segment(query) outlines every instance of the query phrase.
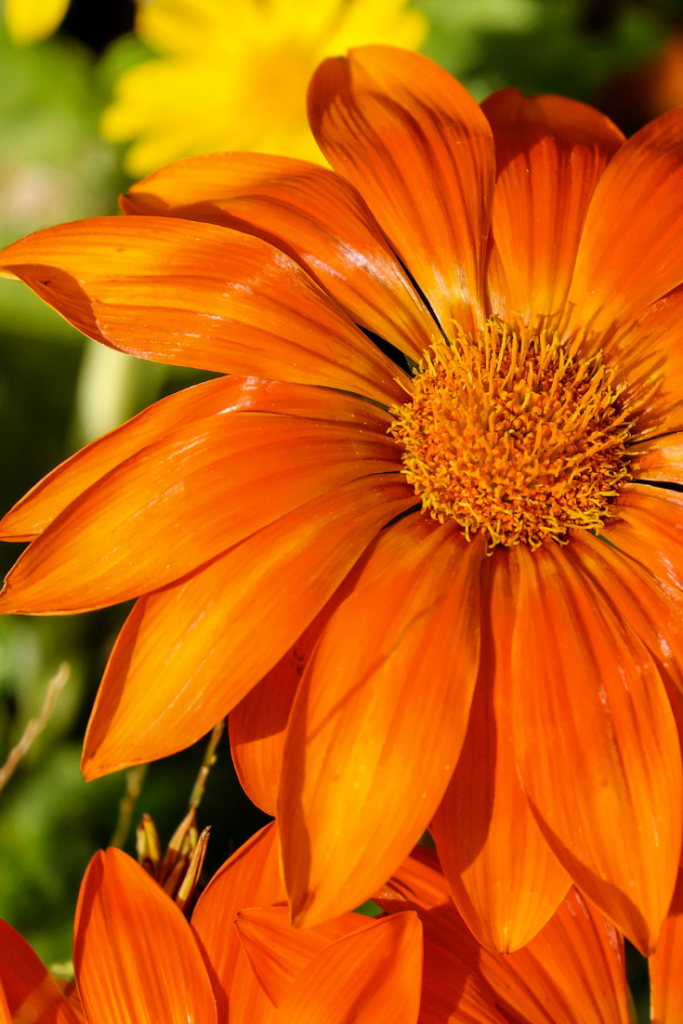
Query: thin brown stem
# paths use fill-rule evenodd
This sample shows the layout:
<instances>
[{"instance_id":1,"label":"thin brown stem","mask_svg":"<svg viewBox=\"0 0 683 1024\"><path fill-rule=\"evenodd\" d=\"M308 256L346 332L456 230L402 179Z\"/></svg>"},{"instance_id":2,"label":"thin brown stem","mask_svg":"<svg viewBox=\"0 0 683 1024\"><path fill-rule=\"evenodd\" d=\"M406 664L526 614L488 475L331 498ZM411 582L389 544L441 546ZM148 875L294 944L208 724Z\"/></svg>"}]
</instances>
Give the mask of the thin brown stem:
<instances>
[{"instance_id":1,"label":"thin brown stem","mask_svg":"<svg viewBox=\"0 0 683 1024\"><path fill-rule=\"evenodd\" d=\"M70 677L70 666L66 663L62 663L54 677L49 681L39 716L29 721L20 740L11 750L5 763L0 769L0 794L22 759L27 754L36 738L45 727L50 718L59 694Z\"/></svg>"},{"instance_id":2,"label":"thin brown stem","mask_svg":"<svg viewBox=\"0 0 683 1024\"><path fill-rule=\"evenodd\" d=\"M214 728L211 734L200 770L188 804L190 809L198 807L202 799L208 775L211 768L216 763L216 749L225 729L225 720L221 720Z\"/></svg>"},{"instance_id":3,"label":"thin brown stem","mask_svg":"<svg viewBox=\"0 0 683 1024\"><path fill-rule=\"evenodd\" d=\"M147 771L148 766L145 764L128 769L126 773L126 790L120 802L117 823L110 843L112 847L122 848L125 844L130 828L133 812L139 796Z\"/></svg>"}]
</instances>

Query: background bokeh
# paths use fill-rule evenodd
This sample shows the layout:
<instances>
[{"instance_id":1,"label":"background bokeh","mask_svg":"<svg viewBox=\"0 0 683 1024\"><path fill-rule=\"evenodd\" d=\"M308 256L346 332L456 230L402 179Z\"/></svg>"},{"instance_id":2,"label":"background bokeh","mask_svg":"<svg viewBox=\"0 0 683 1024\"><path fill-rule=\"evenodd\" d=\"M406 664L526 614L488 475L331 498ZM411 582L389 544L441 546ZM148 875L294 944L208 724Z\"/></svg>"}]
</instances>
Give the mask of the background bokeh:
<instances>
[{"instance_id":1,"label":"background bokeh","mask_svg":"<svg viewBox=\"0 0 683 1024\"><path fill-rule=\"evenodd\" d=\"M67 962L71 954L71 929L79 882L91 854L114 835L127 779L124 773L85 785L78 770L80 744L101 673L126 607L73 617L0 619L0 765L40 709L47 683L63 660L71 665L71 677L58 699L51 719L0 795L0 915L21 931L49 965ZM121 74L155 56L134 31L136 10L133 0L73 0L60 29L49 38L20 45L0 23L0 243L5 244L36 228L85 216L115 213L118 193L126 188L126 146L106 142L99 130ZM499 87L515 85L526 93L557 92L592 103L611 115L628 134L668 107L683 105L683 0L414 0L430 25L422 50L460 78L478 100ZM163 395L202 378L196 373L138 362L86 341L17 282L0 281L0 513L4 513L39 478L78 447ZM206 877L265 820L240 791L224 739L199 812L200 826L212 825ZM183 816L206 744L202 744L148 768L132 823L145 811L152 814L165 841ZM645 963L630 951L629 969L639 1016L648 1019ZM16 546L0 545L0 567L5 573L18 553ZM133 828L125 846L133 852ZM138 1L148 9L158 0ZM239 39L239 17L232 26Z\"/></svg>"}]
</instances>

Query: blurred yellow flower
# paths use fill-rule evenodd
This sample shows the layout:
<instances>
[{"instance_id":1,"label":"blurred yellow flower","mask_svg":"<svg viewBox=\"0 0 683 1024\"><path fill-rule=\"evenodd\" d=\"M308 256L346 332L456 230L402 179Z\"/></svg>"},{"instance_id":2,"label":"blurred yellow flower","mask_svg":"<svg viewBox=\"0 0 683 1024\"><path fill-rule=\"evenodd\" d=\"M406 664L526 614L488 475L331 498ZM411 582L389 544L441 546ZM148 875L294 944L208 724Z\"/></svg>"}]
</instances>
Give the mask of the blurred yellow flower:
<instances>
[{"instance_id":1,"label":"blurred yellow flower","mask_svg":"<svg viewBox=\"0 0 683 1024\"><path fill-rule=\"evenodd\" d=\"M67 11L69 4L69 0L5 0L4 8L6 25L10 37L14 43L22 45L32 43L51 35L59 26Z\"/></svg>"},{"instance_id":2,"label":"blurred yellow flower","mask_svg":"<svg viewBox=\"0 0 683 1024\"><path fill-rule=\"evenodd\" d=\"M137 32L148 45L163 56L127 70L117 81L115 102L104 112L101 128L106 140L118 142L135 140L126 157L125 168L135 178L179 157L231 149L278 153L319 161L323 160L308 127L306 112L306 89L313 70L326 57L345 53L352 46L381 42L407 48L417 48L426 35L427 21L421 12L406 9L406 0L312 0L304 8L299 0L138 0Z\"/></svg>"}]
</instances>

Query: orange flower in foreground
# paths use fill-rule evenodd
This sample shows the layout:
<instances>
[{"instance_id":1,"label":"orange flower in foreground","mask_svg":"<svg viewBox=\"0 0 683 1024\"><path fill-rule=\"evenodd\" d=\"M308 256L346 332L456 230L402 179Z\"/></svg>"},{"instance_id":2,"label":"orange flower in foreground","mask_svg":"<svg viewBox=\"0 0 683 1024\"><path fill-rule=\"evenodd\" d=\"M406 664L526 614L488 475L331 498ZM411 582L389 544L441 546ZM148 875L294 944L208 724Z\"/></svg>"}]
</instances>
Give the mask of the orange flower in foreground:
<instances>
[{"instance_id":1,"label":"orange flower in foreground","mask_svg":"<svg viewBox=\"0 0 683 1024\"><path fill-rule=\"evenodd\" d=\"M512 951L528 942L552 916L573 880L645 953L653 949L672 897L681 849L683 786L677 726L683 683L683 427L683 112L669 113L627 141L605 116L574 101L501 91L479 106L447 73L421 56L372 46L322 64L310 87L310 123L333 170L264 155L230 154L180 161L137 185L122 203L127 216L83 221L39 232L5 249L0 262L88 335L137 355L231 374L165 399L58 467L4 518L1 537L32 542L7 579L0 610L19 613L74 612L140 596L113 650L86 736L83 765L87 778L166 755L194 742L231 710L231 739L240 777L253 800L279 817L285 879L295 923L311 925L359 905L394 871L430 822L455 902L474 934L489 947Z\"/></svg>"},{"instance_id":2,"label":"orange flower in foreground","mask_svg":"<svg viewBox=\"0 0 683 1024\"><path fill-rule=\"evenodd\" d=\"M241 848L216 875L196 905L190 925L176 905L136 862L115 848L95 855L82 882L74 930L74 966L77 986L60 987L20 935L0 920L0 1021L37 1024L213 1024L307 1024L314 1021L342 1024L352 1018L360 1024L374 1024L379 1018L395 1024L417 1024L422 970L422 928L414 911L376 920L351 913L301 936L282 919L282 911L250 910L240 916L240 930L246 932L246 949L255 948L268 988L264 989L249 964L234 923L240 910L254 905L267 907L284 896L278 874L274 826L268 826Z\"/></svg>"}]
</instances>

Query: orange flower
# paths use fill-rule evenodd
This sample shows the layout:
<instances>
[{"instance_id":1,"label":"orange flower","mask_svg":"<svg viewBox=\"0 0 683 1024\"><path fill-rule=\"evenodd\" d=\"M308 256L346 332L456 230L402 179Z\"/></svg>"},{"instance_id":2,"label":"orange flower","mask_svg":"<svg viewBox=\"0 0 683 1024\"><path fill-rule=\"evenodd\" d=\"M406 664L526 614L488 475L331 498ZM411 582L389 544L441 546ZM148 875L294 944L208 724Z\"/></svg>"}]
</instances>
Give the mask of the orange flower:
<instances>
[{"instance_id":1,"label":"orange flower","mask_svg":"<svg viewBox=\"0 0 683 1024\"><path fill-rule=\"evenodd\" d=\"M490 948L519 949L549 921L572 880L645 952L653 949L672 897L681 848L683 787L677 722L683 687L683 407L681 403L683 275L683 113L669 113L627 141L606 117L574 101L501 91L479 106L447 73L421 56L370 46L322 64L310 87L311 126L334 170L264 155L228 154L180 161L137 185L122 203L129 216L83 221L39 232L5 249L1 263L88 335L136 355L230 374L166 399L59 466L4 518L2 537L32 542L8 578L0 610L18 613L74 612L140 596L113 650L86 736L83 765L87 778L171 753L195 741L230 710L234 757L246 790L266 811L279 813L284 871L294 920L309 926L359 905L395 870L430 821L457 907L477 937Z\"/></svg>"},{"instance_id":2,"label":"orange flower","mask_svg":"<svg viewBox=\"0 0 683 1024\"><path fill-rule=\"evenodd\" d=\"M243 942L233 924L241 908L276 902L283 894L278 872L274 826L270 825L255 836L220 869L199 900L190 924L162 888L134 861L116 848L95 855L83 879L76 915L74 939L75 986L60 987L22 937L0 920L0 1021L33 1024L219 1024L299 1024L317 1020L340 1024L352 1018L361 1024L372 1024L380 1018L400 1024L417 1024L422 970L422 928L412 910L376 920L350 913L301 937L281 919L281 911L249 910L238 919ZM256 958L257 974L250 967L242 945Z\"/></svg>"}]
</instances>

